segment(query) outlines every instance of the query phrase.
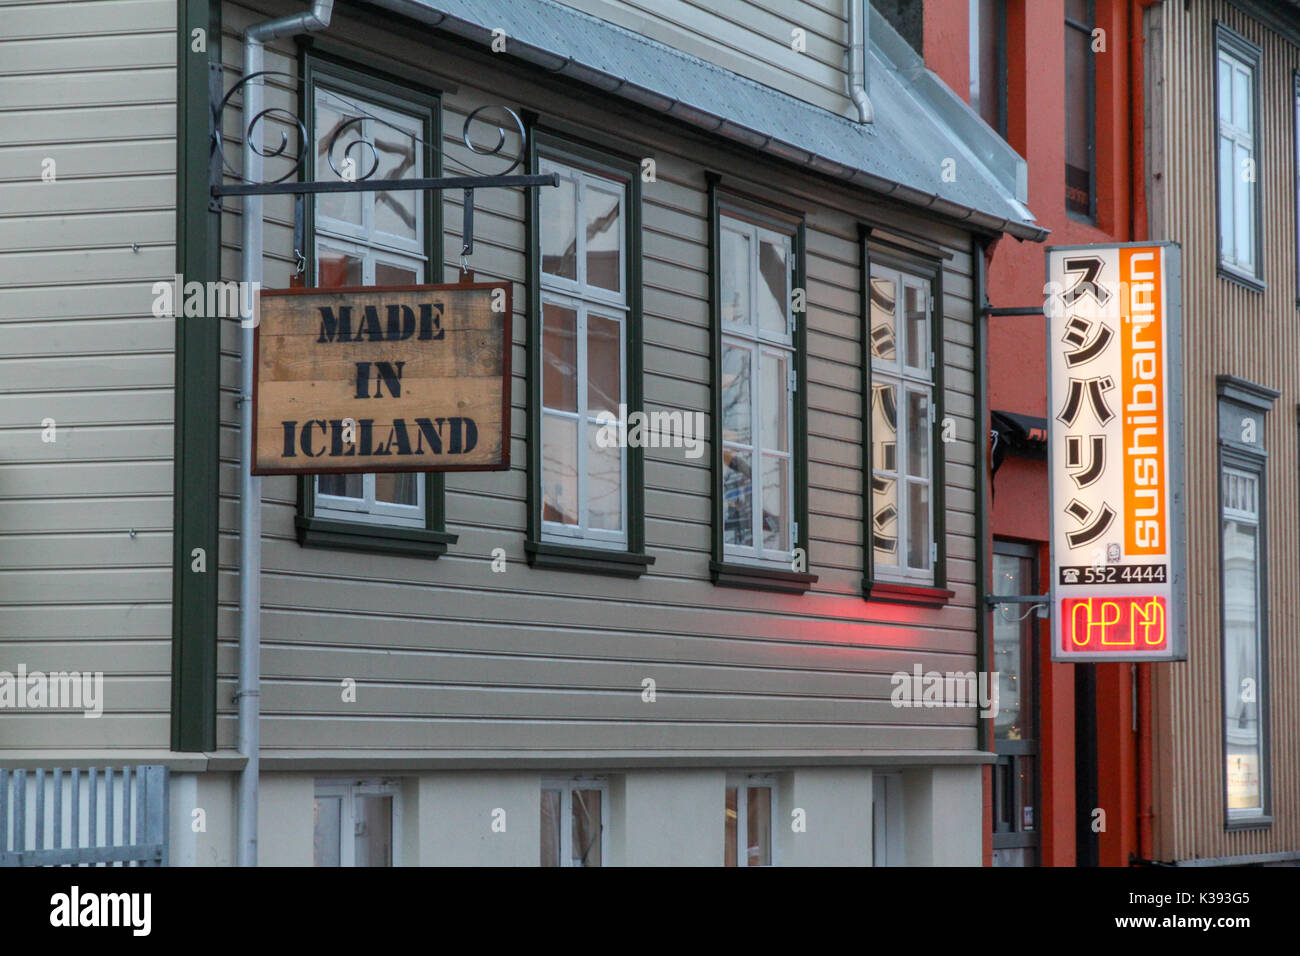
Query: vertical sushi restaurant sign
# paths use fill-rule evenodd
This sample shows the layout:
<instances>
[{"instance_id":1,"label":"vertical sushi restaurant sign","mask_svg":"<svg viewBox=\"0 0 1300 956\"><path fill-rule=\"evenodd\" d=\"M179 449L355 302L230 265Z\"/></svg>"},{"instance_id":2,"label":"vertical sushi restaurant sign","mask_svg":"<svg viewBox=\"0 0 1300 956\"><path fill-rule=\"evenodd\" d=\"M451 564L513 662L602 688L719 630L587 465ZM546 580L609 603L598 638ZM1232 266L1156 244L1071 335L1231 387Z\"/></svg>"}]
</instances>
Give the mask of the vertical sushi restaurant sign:
<instances>
[{"instance_id":1,"label":"vertical sushi restaurant sign","mask_svg":"<svg viewBox=\"0 0 1300 956\"><path fill-rule=\"evenodd\" d=\"M511 284L469 282L453 285L292 289L261 292L255 342L254 431L254 475L508 469L510 432Z\"/></svg>"},{"instance_id":2,"label":"vertical sushi restaurant sign","mask_svg":"<svg viewBox=\"0 0 1300 956\"><path fill-rule=\"evenodd\" d=\"M1181 660L1186 658L1185 543L1182 453L1182 352L1179 248L1173 244L1120 244L1047 249L1048 391L1051 553L1052 660L1059 661Z\"/></svg>"}]
</instances>

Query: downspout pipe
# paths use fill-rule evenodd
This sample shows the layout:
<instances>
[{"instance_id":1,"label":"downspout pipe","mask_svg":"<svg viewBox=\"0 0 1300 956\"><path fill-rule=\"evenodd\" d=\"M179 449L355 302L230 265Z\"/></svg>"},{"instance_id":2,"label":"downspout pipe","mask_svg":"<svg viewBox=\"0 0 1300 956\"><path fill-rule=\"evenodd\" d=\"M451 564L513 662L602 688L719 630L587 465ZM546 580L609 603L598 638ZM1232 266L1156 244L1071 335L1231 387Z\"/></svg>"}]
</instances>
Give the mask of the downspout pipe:
<instances>
[{"instance_id":1,"label":"downspout pipe","mask_svg":"<svg viewBox=\"0 0 1300 956\"><path fill-rule=\"evenodd\" d=\"M257 317L255 297L242 297L254 311L241 317L240 457L241 461L240 520L240 607L238 717L238 747L246 762L239 781L237 862L241 867L258 865L258 797L260 728L261 497L261 478L252 475L252 399L254 375L253 346ZM278 38L323 30L330 24L334 0L316 0L309 11L257 23L246 31L243 38L243 77L249 77L264 70L264 44ZM263 272L263 198L250 195L242 199L241 277L246 289L259 289ZM253 129L264 107L264 78L259 77L245 84L243 113L245 130L242 152L243 179L248 183L262 182L264 155L255 148Z\"/></svg>"},{"instance_id":2,"label":"downspout pipe","mask_svg":"<svg viewBox=\"0 0 1300 956\"><path fill-rule=\"evenodd\" d=\"M867 70L868 5L871 0L847 0L849 19L850 44L849 55L848 95L853 102L858 112L858 121L863 124L874 124L874 109L868 95L867 88L868 81Z\"/></svg>"}]
</instances>

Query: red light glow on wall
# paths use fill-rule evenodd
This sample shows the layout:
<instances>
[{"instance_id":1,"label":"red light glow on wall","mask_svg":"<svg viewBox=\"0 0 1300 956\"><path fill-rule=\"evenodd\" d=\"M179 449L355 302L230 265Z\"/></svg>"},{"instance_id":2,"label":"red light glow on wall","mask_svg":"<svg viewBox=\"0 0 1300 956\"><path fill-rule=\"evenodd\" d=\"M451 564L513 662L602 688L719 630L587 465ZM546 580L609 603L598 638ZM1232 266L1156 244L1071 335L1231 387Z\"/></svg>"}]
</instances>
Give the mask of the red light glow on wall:
<instances>
[{"instance_id":1,"label":"red light glow on wall","mask_svg":"<svg viewBox=\"0 0 1300 956\"><path fill-rule=\"evenodd\" d=\"M1060 600L1061 648L1062 654L1107 652L1128 653L1139 651L1159 652L1167 649L1167 605L1164 596L1125 596L1119 597L1065 598Z\"/></svg>"}]
</instances>

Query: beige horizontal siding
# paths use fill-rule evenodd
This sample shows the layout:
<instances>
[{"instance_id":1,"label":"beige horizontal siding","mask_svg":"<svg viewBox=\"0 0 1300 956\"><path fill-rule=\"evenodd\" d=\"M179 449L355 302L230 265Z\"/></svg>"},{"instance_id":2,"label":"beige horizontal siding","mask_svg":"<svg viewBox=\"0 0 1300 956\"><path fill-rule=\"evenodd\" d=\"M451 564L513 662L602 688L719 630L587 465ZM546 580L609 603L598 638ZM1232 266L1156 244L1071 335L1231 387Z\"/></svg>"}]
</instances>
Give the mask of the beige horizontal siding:
<instances>
[{"instance_id":1,"label":"beige horizontal siding","mask_svg":"<svg viewBox=\"0 0 1300 956\"><path fill-rule=\"evenodd\" d=\"M846 92L848 17L846 0L560 0L570 6L713 63L718 66L827 109L855 116ZM804 50L794 50L794 30L803 30Z\"/></svg>"},{"instance_id":2,"label":"beige horizontal siding","mask_svg":"<svg viewBox=\"0 0 1300 956\"><path fill-rule=\"evenodd\" d=\"M368 750L428 752L518 749L535 751L972 749L976 740L972 710L898 710L889 705L890 673L912 668L967 671L974 668L973 411L972 348L969 237L961 231L867 204L863 198L672 126L594 107L536 75L505 64L486 69L461 47L386 32L340 9L322 45L360 58L382 49L394 70L419 79L430 62L459 88L444 98L444 146L448 160L472 164L459 138L464 115L486 102L533 110L589 139L656 162L657 181L643 185L645 407L710 412L706 168L722 172L731 186L770 192L784 205L805 210L808 222L808 406L810 562L819 582L803 597L716 587L710 583L710 458L686 459L679 450L646 448L646 540L656 563L637 581L529 567L525 559L527 367L524 200L517 191L486 190L476 197L475 271L516 281L511 471L447 475L447 521L460 540L438 561L301 548L295 536L296 484L292 478L263 479L263 741L267 749L354 753L360 767ZM860 299L856 223L858 216L926 236L949 255L944 282L945 402L961 440L947 447L947 571L955 600L936 610L862 601L862 566ZM233 747L235 723L229 688L237 673L237 325L223 327L218 745ZM267 202L266 285L286 285L290 270L292 207ZM254 19L283 9L224 5L226 83L238 78L238 34ZM459 263L460 194L444 196L446 279ZM238 203L227 201L223 229L224 277L235 278L238 267ZM291 42L268 50L267 68L296 71ZM271 85L266 104L292 105L292 83ZM641 680L657 680L657 703L641 703ZM224 123L232 152L241 132L236 113ZM357 703L342 702L340 681L356 680ZM491 554L504 548L509 570L492 573Z\"/></svg>"},{"instance_id":3,"label":"beige horizontal siding","mask_svg":"<svg viewBox=\"0 0 1300 956\"><path fill-rule=\"evenodd\" d=\"M1190 5L1165 4L1149 14L1158 28L1165 93L1155 102L1156 153L1153 234L1182 244L1183 270L1189 609L1188 662L1156 667L1155 695L1158 817L1156 855L1163 859L1212 858L1300 850L1300 752L1295 743L1300 721L1300 615L1294 583L1300 575L1300 529L1296 410L1300 402L1300 326L1296 314L1295 129L1292 73L1300 67L1300 50L1223 0L1207 0ZM1231 374L1282 392L1267 418L1262 443L1269 456L1265 473L1267 563L1261 566L1267 589L1270 757L1273 822L1269 828L1229 832L1224 825L1223 681L1221 655L1216 375ZM1261 258L1266 290L1261 294L1216 276L1215 18L1263 48L1258 149L1263 235Z\"/></svg>"},{"instance_id":4,"label":"beige horizontal siding","mask_svg":"<svg viewBox=\"0 0 1300 956\"><path fill-rule=\"evenodd\" d=\"M5 715L0 751L167 747L170 707L174 323L151 316L152 284L175 271L175 0L116 0L109 2L0 3L0 669L103 671L105 716L97 720L46 713ZM41 441L41 421L55 419L57 441ZM56 182L42 182L43 160L55 160Z\"/></svg>"}]
</instances>

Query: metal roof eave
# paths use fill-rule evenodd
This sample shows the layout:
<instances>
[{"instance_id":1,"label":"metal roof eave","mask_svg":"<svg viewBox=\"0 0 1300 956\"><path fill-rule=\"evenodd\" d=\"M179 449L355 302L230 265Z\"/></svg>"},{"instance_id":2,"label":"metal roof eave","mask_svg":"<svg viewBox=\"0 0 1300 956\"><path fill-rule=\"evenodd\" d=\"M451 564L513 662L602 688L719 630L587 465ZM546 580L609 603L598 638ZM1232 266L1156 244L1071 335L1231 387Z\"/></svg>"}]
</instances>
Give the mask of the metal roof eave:
<instances>
[{"instance_id":1,"label":"metal roof eave","mask_svg":"<svg viewBox=\"0 0 1300 956\"><path fill-rule=\"evenodd\" d=\"M1019 220L962 203L949 197L888 178L844 162L676 97L644 86L541 45L549 32L552 46L562 48L579 30L565 30L538 18L533 24L535 36L509 36L509 55L631 101L688 124L777 157L983 231L1008 234L1019 239L1042 242L1050 233L1031 219ZM519 21L517 14L502 22L505 7L496 0L366 0L370 3L481 45L492 43L492 23ZM833 119L859 137L874 137L876 133L824 110L627 31L622 28L549 0L536 0L526 9L569 20L585 29L598 28L692 60L704 69L733 78L735 82L787 99L792 108L815 114L819 120ZM997 206L1005 205L1008 212L1023 207L1011 196L999 193Z\"/></svg>"}]
</instances>

